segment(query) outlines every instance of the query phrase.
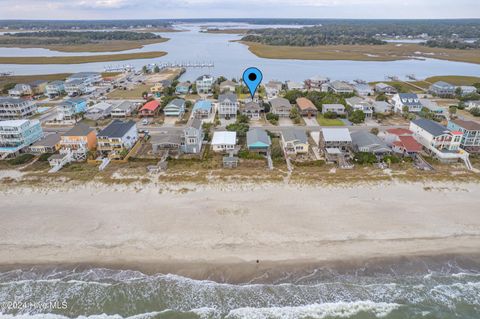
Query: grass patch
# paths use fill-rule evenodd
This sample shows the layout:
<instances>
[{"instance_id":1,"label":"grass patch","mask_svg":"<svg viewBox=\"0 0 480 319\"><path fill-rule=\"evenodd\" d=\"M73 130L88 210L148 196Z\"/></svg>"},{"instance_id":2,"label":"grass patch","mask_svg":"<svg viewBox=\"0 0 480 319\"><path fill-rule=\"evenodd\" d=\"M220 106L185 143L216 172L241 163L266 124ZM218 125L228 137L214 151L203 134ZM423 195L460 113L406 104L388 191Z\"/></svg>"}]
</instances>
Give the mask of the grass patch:
<instances>
[{"instance_id":1,"label":"grass patch","mask_svg":"<svg viewBox=\"0 0 480 319\"><path fill-rule=\"evenodd\" d=\"M317 120L320 126L345 126L345 123L339 119L325 119L323 115L319 113L317 116Z\"/></svg>"},{"instance_id":2,"label":"grass patch","mask_svg":"<svg viewBox=\"0 0 480 319\"><path fill-rule=\"evenodd\" d=\"M471 85L475 83L480 83L480 77L468 76L433 76L435 77L430 77L425 80L426 81L432 83L439 81L444 81L450 83L450 84L459 86L464 85Z\"/></svg>"},{"instance_id":3,"label":"grass patch","mask_svg":"<svg viewBox=\"0 0 480 319\"><path fill-rule=\"evenodd\" d=\"M480 49L465 50L461 50L438 48L431 48L416 44L404 44L400 45L396 44L376 45L332 45L305 47L291 46L276 46L250 42L239 41L247 46L252 53L262 58L279 59L321 60L343 60L366 61L391 61L411 59L411 57L422 58L431 58L444 60L464 62L480 64Z\"/></svg>"},{"instance_id":4,"label":"grass patch","mask_svg":"<svg viewBox=\"0 0 480 319\"><path fill-rule=\"evenodd\" d=\"M115 90L108 93L107 97L110 99L141 99L143 98L142 93L147 92L151 93L150 92L151 85L137 85L132 89L125 89L127 90L119 89L115 89Z\"/></svg>"},{"instance_id":5,"label":"grass patch","mask_svg":"<svg viewBox=\"0 0 480 319\"><path fill-rule=\"evenodd\" d=\"M146 59L162 57L168 53L160 51L154 51L152 52L144 52L121 54L94 55L86 56L69 56L47 57L0 57L0 64L77 64L88 63L103 62L118 61L138 59Z\"/></svg>"},{"instance_id":6,"label":"grass patch","mask_svg":"<svg viewBox=\"0 0 480 319\"><path fill-rule=\"evenodd\" d=\"M31 161L35 156L31 154L22 154L13 159L7 160L7 163L10 165L16 166L25 164Z\"/></svg>"}]
</instances>

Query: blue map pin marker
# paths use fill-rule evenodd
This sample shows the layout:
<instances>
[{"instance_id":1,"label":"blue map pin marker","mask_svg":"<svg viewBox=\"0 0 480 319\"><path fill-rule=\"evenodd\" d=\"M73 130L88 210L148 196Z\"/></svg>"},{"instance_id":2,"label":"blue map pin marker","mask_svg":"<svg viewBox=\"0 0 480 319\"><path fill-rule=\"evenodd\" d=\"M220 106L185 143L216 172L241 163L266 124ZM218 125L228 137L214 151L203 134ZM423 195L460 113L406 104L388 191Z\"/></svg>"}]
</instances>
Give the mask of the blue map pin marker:
<instances>
[{"instance_id":1,"label":"blue map pin marker","mask_svg":"<svg viewBox=\"0 0 480 319\"><path fill-rule=\"evenodd\" d=\"M259 69L254 67L249 67L251 68L246 69L243 74L243 80L244 82L247 86L251 95L253 101L253 99L255 94L258 87L262 81L263 77L262 73Z\"/></svg>"}]
</instances>

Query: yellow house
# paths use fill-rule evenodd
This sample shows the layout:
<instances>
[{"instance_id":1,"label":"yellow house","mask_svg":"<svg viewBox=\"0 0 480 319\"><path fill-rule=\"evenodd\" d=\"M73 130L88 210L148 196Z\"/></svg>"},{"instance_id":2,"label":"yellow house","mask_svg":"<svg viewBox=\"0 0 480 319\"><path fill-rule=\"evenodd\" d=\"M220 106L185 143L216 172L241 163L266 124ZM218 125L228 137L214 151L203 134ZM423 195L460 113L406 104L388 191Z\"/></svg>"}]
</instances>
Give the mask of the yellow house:
<instances>
[{"instance_id":1,"label":"yellow house","mask_svg":"<svg viewBox=\"0 0 480 319\"><path fill-rule=\"evenodd\" d=\"M308 137L305 132L301 129L291 129L285 130L282 134L282 145L284 149L287 154L304 154L308 153L309 149Z\"/></svg>"}]
</instances>

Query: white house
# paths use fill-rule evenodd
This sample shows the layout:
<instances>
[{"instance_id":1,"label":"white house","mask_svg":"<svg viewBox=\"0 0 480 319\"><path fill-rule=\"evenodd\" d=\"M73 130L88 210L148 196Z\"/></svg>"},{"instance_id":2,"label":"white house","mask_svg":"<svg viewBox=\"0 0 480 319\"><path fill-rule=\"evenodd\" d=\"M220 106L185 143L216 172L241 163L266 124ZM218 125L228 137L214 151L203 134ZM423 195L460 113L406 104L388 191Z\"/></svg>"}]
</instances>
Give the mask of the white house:
<instances>
[{"instance_id":1,"label":"white house","mask_svg":"<svg viewBox=\"0 0 480 319\"><path fill-rule=\"evenodd\" d=\"M399 113L403 113L403 108L404 106L408 107L408 112L415 113L416 113L420 112L423 106L420 101L417 95L416 94L406 93L398 93L400 94L396 94L392 99L393 104L394 102L394 107L395 111Z\"/></svg>"},{"instance_id":2,"label":"white house","mask_svg":"<svg viewBox=\"0 0 480 319\"><path fill-rule=\"evenodd\" d=\"M52 81L46 85L46 95L50 97L50 98L58 96L65 92L64 83L63 81Z\"/></svg>"},{"instance_id":3,"label":"white house","mask_svg":"<svg viewBox=\"0 0 480 319\"><path fill-rule=\"evenodd\" d=\"M341 104L323 104L322 107L322 114L324 114L328 112L332 112L338 114L336 115L341 115L345 114L345 106Z\"/></svg>"},{"instance_id":4,"label":"white house","mask_svg":"<svg viewBox=\"0 0 480 319\"><path fill-rule=\"evenodd\" d=\"M477 93L477 88L473 86L460 86L456 88L460 88L461 94L462 96L466 96L472 94Z\"/></svg>"},{"instance_id":5,"label":"white house","mask_svg":"<svg viewBox=\"0 0 480 319\"><path fill-rule=\"evenodd\" d=\"M113 104L105 102L101 102L94 105L86 111L85 117L92 120L96 120L103 119L110 116L113 108Z\"/></svg>"},{"instance_id":6,"label":"white house","mask_svg":"<svg viewBox=\"0 0 480 319\"><path fill-rule=\"evenodd\" d=\"M72 80L64 83L64 89L67 94L72 97L74 96L81 95L87 92L87 87L83 81L79 79L77 80Z\"/></svg>"},{"instance_id":7,"label":"white house","mask_svg":"<svg viewBox=\"0 0 480 319\"><path fill-rule=\"evenodd\" d=\"M286 84L288 90L298 90L302 91L306 88L305 87L304 83L291 81L287 81Z\"/></svg>"},{"instance_id":8,"label":"white house","mask_svg":"<svg viewBox=\"0 0 480 319\"><path fill-rule=\"evenodd\" d=\"M213 151L218 152L227 152L232 151L235 149L236 143L236 132L226 131L223 131L219 132L214 132L213 138L211 143Z\"/></svg>"},{"instance_id":9,"label":"white house","mask_svg":"<svg viewBox=\"0 0 480 319\"><path fill-rule=\"evenodd\" d=\"M417 119L410 122L410 131L412 131L416 140L426 149L435 156L442 162L449 162L456 161L460 159L465 161L467 167L472 168L468 158L469 154L460 148L463 133L458 131L452 131L436 122L425 119Z\"/></svg>"},{"instance_id":10,"label":"white house","mask_svg":"<svg viewBox=\"0 0 480 319\"><path fill-rule=\"evenodd\" d=\"M203 93L205 94L211 92L213 84L214 84L214 77L210 75L202 75L196 79L196 89L198 93Z\"/></svg>"},{"instance_id":11,"label":"white house","mask_svg":"<svg viewBox=\"0 0 480 319\"><path fill-rule=\"evenodd\" d=\"M335 93L340 94L350 94L354 92L354 88L349 84L345 82L339 81L333 81L329 83L329 90Z\"/></svg>"},{"instance_id":12,"label":"white house","mask_svg":"<svg viewBox=\"0 0 480 319\"><path fill-rule=\"evenodd\" d=\"M125 118L132 115L133 111L138 107L133 102L129 101L123 101L112 109L110 114L112 118Z\"/></svg>"}]
</instances>

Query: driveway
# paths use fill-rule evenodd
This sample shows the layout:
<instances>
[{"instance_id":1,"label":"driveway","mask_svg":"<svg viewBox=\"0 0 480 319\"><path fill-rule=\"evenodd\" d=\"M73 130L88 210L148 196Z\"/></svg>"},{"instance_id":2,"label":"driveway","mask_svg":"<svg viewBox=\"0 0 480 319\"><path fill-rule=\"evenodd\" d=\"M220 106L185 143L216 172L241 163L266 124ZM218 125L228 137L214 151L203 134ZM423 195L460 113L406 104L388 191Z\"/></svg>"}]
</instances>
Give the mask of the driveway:
<instances>
[{"instance_id":1,"label":"driveway","mask_svg":"<svg viewBox=\"0 0 480 319\"><path fill-rule=\"evenodd\" d=\"M287 117L282 117L280 118L279 119L279 126L284 127L289 127L294 126L294 125L291 119Z\"/></svg>"},{"instance_id":2,"label":"driveway","mask_svg":"<svg viewBox=\"0 0 480 319\"><path fill-rule=\"evenodd\" d=\"M303 117L303 119L305 122L306 126L311 126L316 127L320 126L318 122L315 117L307 118L309 117Z\"/></svg>"}]
</instances>

